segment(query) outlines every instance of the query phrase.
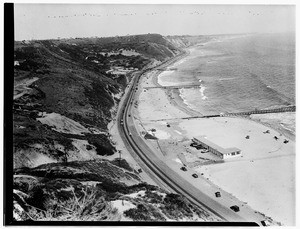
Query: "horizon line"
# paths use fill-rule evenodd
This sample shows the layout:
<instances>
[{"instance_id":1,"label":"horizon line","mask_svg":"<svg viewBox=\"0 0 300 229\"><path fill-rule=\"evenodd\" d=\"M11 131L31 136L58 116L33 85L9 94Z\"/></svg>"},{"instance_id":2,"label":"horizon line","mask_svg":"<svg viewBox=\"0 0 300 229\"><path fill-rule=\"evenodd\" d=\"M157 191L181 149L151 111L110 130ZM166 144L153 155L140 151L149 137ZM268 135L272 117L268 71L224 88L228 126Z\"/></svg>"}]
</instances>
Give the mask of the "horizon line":
<instances>
[{"instance_id":1,"label":"horizon line","mask_svg":"<svg viewBox=\"0 0 300 229\"><path fill-rule=\"evenodd\" d=\"M107 38L126 37L134 36L151 35L160 35L163 37L180 37L187 36L191 37L208 36L217 36L236 35L242 35L261 34L281 34L294 33L295 35L295 31L286 31L284 32L264 32L238 33L230 33L210 34L204 34L192 35L188 34L178 35L163 35L158 33L154 33L134 34L123 35L105 36L100 36L78 37L79 36L73 37L62 37L52 38L48 38L34 39L36 38L18 40L14 40L15 42L32 41L36 41L55 40L62 40L81 39L98 39Z\"/></svg>"}]
</instances>

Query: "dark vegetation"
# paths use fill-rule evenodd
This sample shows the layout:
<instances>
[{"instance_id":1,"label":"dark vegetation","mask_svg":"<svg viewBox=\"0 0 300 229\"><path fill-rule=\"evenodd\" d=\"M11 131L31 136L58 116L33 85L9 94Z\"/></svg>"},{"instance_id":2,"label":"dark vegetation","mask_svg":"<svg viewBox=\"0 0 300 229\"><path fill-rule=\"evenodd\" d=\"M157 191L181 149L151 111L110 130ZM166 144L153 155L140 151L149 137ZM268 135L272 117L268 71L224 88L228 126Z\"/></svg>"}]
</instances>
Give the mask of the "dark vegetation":
<instances>
[{"instance_id":1,"label":"dark vegetation","mask_svg":"<svg viewBox=\"0 0 300 229\"><path fill-rule=\"evenodd\" d=\"M159 188L142 182L136 171L128 164L126 160L117 158L111 161L99 159L80 161L69 161L69 152L75 152L76 148L73 144L74 139L87 140L86 151L95 150L99 156L112 155L117 151L111 143L107 133L107 124L112 120L111 108L117 104L118 100L113 96L125 88L130 78L130 74L122 75L112 74L108 71L115 67L122 67L134 71L142 69L153 60L164 61L179 53L179 49L160 35L157 34L104 38L90 38L15 42L15 70L14 74L16 95L23 92L23 95L14 99L13 110L14 127L13 131L14 157L14 204L21 206L13 208L19 220L116 220L117 212L109 202L116 200L129 200L137 207L125 211L124 215L134 220L165 220L165 216L175 220L186 215L191 216L197 209L180 196L167 194L165 198L157 192L166 193ZM66 134L56 131L54 127L40 123L37 118L41 116L41 112L52 113L57 113L75 121L87 128L95 128L105 133ZM53 158L57 163L34 164L39 154ZM137 198L131 198L125 195L141 191L145 190L145 196ZM140 55L125 56L122 50L132 50ZM38 79L30 85L25 84L30 79ZM58 149L57 144L64 147ZM112 51L115 55L109 55Z\"/></svg>"},{"instance_id":2,"label":"dark vegetation","mask_svg":"<svg viewBox=\"0 0 300 229\"><path fill-rule=\"evenodd\" d=\"M151 214L152 212L147 209L145 205L141 204L139 204L138 203L137 208L130 209L124 212L124 215L130 218L132 218L136 221L153 221Z\"/></svg>"},{"instance_id":3,"label":"dark vegetation","mask_svg":"<svg viewBox=\"0 0 300 229\"><path fill-rule=\"evenodd\" d=\"M88 135L87 133L86 138L88 141L88 143L94 146L95 146L97 154L100 155L110 155L114 154L115 150L115 149L111 144L109 140L108 141L107 136L103 135L93 134L95 135L89 134Z\"/></svg>"},{"instance_id":4,"label":"dark vegetation","mask_svg":"<svg viewBox=\"0 0 300 229\"><path fill-rule=\"evenodd\" d=\"M125 159L119 158L116 158L110 162L115 165L125 169L131 172L134 172L135 171L128 163Z\"/></svg>"},{"instance_id":5,"label":"dark vegetation","mask_svg":"<svg viewBox=\"0 0 300 229\"><path fill-rule=\"evenodd\" d=\"M32 73L37 73L42 74L49 73L49 66L46 62L46 60L43 56L39 49L33 46L28 46L21 49L19 49L15 50L15 57L19 60L20 64L21 65L16 65L15 68L17 70L29 71Z\"/></svg>"},{"instance_id":6,"label":"dark vegetation","mask_svg":"<svg viewBox=\"0 0 300 229\"><path fill-rule=\"evenodd\" d=\"M115 166L111 161L105 160L92 161L60 163L55 163L39 166L35 168L25 168L15 169L14 185L14 189L19 191L14 196L14 200L23 208L26 213L24 219L29 215L37 220L52 220L59 219L66 214L76 215L80 212L78 216L82 221L81 215L97 217L93 213L106 209L110 211L105 213L107 218L112 214L117 212L109 207L109 203L116 200L129 201L136 206L124 212L124 216L137 221L165 221L167 217L173 220L192 218L195 215L205 218L209 217L204 211L191 204L183 197L177 194L167 193L163 190L157 187L143 182L133 173L126 171L127 170L134 170L127 164L125 170ZM133 198L126 195L142 191L146 191L144 195L139 197ZM132 180L136 184L130 185L120 182L120 179ZM83 182L92 182L98 182L93 187ZM101 207L95 204L101 202ZM74 212L66 211L70 208ZM81 206L73 206L74 203ZM102 214L102 220L106 219Z\"/></svg>"},{"instance_id":7,"label":"dark vegetation","mask_svg":"<svg viewBox=\"0 0 300 229\"><path fill-rule=\"evenodd\" d=\"M113 94L117 94L125 88L131 75L114 75L108 72L114 66L135 69L143 69L152 59L165 60L175 55L179 51L159 34L148 34L135 36L100 38L90 38L15 42L15 61L19 62L15 66L15 72L14 76L16 84L22 86L15 86L15 92L20 93L25 90L26 94L14 100L14 144L15 152L21 149L30 150L33 144L38 143L46 148L43 153L59 161L67 161L68 151L74 149L71 138L87 140L90 145L86 147L90 149L94 147L98 155L111 155L116 152L105 134L88 134L84 136L72 136L57 132L52 128L37 121L40 112L57 113L67 117L86 127L96 128L103 132L107 131L107 125L111 120L111 108L118 103L118 99L113 98ZM140 55L126 56L122 54L124 50L132 50ZM34 77L39 79L26 87L26 81ZM55 149L54 144L59 144L65 146L65 151ZM23 166L19 163L14 163L16 167ZM117 53L117 55L108 55L111 53Z\"/></svg>"}]
</instances>

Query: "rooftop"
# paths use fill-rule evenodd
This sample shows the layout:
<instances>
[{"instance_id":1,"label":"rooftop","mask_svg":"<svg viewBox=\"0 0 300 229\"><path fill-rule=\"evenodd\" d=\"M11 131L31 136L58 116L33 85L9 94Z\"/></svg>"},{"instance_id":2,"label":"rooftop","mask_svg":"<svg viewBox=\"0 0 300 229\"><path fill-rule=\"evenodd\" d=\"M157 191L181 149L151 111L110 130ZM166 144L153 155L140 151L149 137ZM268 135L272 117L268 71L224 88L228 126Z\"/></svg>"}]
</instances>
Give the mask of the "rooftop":
<instances>
[{"instance_id":1,"label":"rooftop","mask_svg":"<svg viewBox=\"0 0 300 229\"><path fill-rule=\"evenodd\" d=\"M210 141L203 136L199 136L201 137L193 138L193 141L197 142L201 142L207 145L216 150L222 154L225 154L237 151L241 151L241 150L235 147L225 148L227 149L225 149L214 143Z\"/></svg>"}]
</instances>

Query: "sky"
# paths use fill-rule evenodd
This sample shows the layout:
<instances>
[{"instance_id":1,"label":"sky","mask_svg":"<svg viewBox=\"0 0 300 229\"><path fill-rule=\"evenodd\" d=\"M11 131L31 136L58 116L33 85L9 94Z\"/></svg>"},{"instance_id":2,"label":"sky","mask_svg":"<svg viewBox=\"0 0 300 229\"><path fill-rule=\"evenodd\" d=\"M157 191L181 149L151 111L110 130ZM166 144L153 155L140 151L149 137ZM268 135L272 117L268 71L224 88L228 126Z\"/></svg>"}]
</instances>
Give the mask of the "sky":
<instances>
[{"instance_id":1,"label":"sky","mask_svg":"<svg viewBox=\"0 0 300 229\"><path fill-rule=\"evenodd\" d=\"M96 36L100 37L129 35L151 33L156 33L164 35L198 35L221 34L246 33L270 33L295 32L295 6L289 5L197 5L185 5L181 4L171 5L164 5L156 4L148 5L144 4L140 5L134 4L64 4L20 4L15 4L15 40L46 39L85 37L91 37Z\"/></svg>"}]
</instances>

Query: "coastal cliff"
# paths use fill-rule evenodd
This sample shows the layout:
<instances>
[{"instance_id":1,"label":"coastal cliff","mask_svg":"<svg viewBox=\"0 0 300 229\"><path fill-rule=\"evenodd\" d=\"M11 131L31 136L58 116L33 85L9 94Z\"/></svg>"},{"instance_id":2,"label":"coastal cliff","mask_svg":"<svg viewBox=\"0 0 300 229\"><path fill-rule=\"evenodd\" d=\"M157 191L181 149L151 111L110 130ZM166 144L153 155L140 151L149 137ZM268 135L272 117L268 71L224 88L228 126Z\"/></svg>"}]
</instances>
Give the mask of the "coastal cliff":
<instances>
[{"instance_id":1,"label":"coastal cliff","mask_svg":"<svg viewBox=\"0 0 300 229\"><path fill-rule=\"evenodd\" d=\"M112 155L115 151L108 139L107 126L112 119L113 113L123 93L124 89L131 78L131 73L138 71L152 63L159 63L176 55L179 51L170 43L165 40L162 36L154 34L145 35L105 38L91 38L31 41L15 42L14 107L14 167L35 166L43 163L38 160L40 153L46 162L76 159L82 160L82 154L76 145L79 142L84 142L86 152L91 155L90 159L97 155Z\"/></svg>"},{"instance_id":2,"label":"coastal cliff","mask_svg":"<svg viewBox=\"0 0 300 229\"><path fill-rule=\"evenodd\" d=\"M116 158L116 150L110 139L107 126L116 114L116 109L133 72L139 71L148 66L156 65L179 54L185 39L167 39L157 34L103 38L84 38L49 40L15 41L13 124L14 184L13 188L14 206L14 220L136 220L140 221L147 220L196 220L204 221L212 218L207 212L191 204L182 196L170 193L157 187L143 182L138 171L130 166L125 160Z\"/></svg>"}]
</instances>

